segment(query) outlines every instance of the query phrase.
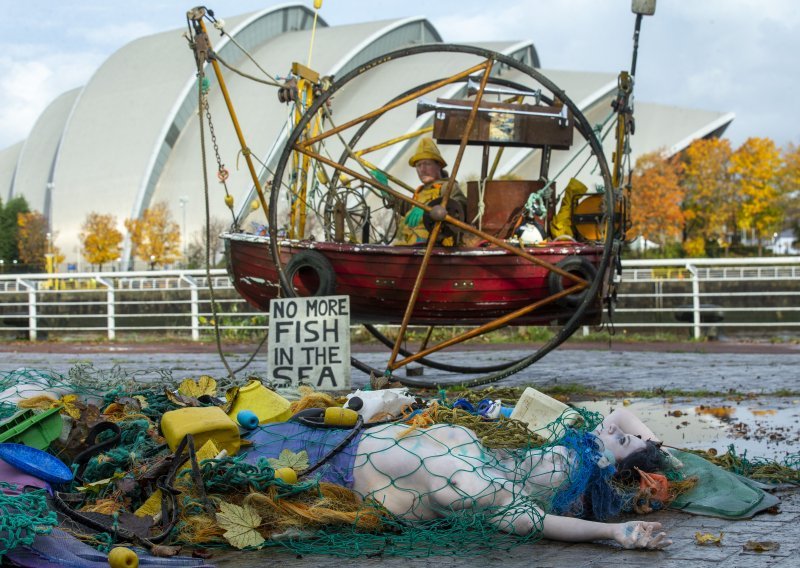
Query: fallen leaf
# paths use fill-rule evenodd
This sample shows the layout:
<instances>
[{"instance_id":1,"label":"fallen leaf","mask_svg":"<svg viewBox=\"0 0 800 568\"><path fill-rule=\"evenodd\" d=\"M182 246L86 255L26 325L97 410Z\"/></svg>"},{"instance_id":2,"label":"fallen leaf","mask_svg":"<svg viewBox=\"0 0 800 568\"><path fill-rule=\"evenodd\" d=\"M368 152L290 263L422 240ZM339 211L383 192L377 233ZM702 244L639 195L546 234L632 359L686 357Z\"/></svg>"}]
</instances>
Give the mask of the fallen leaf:
<instances>
[{"instance_id":1,"label":"fallen leaf","mask_svg":"<svg viewBox=\"0 0 800 568\"><path fill-rule=\"evenodd\" d=\"M83 410L87 407L79 401L77 394L68 394L64 396L60 401L63 405L63 411L65 412L74 419L79 419Z\"/></svg>"},{"instance_id":2,"label":"fallen leaf","mask_svg":"<svg viewBox=\"0 0 800 568\"><path fill-rule=\"evenodd\" d=\"M225 530L224 536L232 546L241 549L248 547L257 547L264 543L265 539L255 530L261 524L261 518L252 507L248 506L243 507L220 501L220 512L215 515L220 528Z\"/></svg>"},{"instance_id":3,"label":"fallen leaf","mask_svg":"<svg viewBox=\"0 0 800 568\"><path fill-rule=\"evenodd\" d=\"M112 477L103 479L93 482L87 483L83 486L77 487L77 492L98 493L117 479L121 479L126 475L122 472L115 472Z\"/></svg>"},{"instance_id":4,"label":"fallen leaf","mask_svg":"<svg viewBox=\"0 0 800 568\"><path fill-rule=\"evenodd\" d=\"M696 544L701 545L712 545L721 546L724 533L720 532L718 536L711 533L707 533L695 532L695 538Z\"/></svg>"},{"instance_id":5,"label":"fallen leaf","mask_svg":"<svg viewBox=\"0 0 800 568\"><path fill-rule=\"evenodd\" d=\"M178 393L185 396L196 398L198 398L204 395L215 396L217 384L215 380L211 376L203 375L197 380L189 379L183 380L178 388Z\"/></svg>"},{"instance_id":6,"label":"fallen leaf","mask_svg":"<svg viewBox=\"0 0 800 568\"><path fill-rule=\"evenodd\" d=\"M749 540L743 545L743 549L747 551L760 552L777 551L780 547L780 543L773 541L757 541Z\"/></svg>"},{"instance_id":7,"label":"fallen leaf","mask_svg":"<svg viewBox=\"0 0 800 568\"><path fill-rule=\"evenodd\" d=\"M196 398L183 395L177 392L173 392L166 387L164 391L167 398L174 404L181 407L188 407L186 406L195 407L200 406L199 402Z\"/></svg>"},{"instance_id":8,"label":"fallen leaf","mask_svg":"<svg viewBox=\"0 0 800 568\"><path fill-rule=\"evenodd\" d=\"M710 415L723 420L731 419L737 410L733 407L729 406L710 407L701 405L695 408L695 414L701 414Z\"/></svg>"},{"instance_id":9,"label":"fallen leaf","mask_svg":"<svg viewBox=\"0 0 800 568\"><path fill-rule=\"evenodd\" d=\"M133 412L138 412L141 410L140 399L133 397L124 396L117 399L117 402L124 405L127 410Z\"/></svg>"},{"instance_id":10,"label":"fallen leaf","mask_svg":"<svg viewBox=\"0 0 800 568\"><path fill-rule=\"evenodd\" d=\"M158 557L169 557L176 556L180 552L181 546L158 545L154 545L150 550L152 555Z\"/></svg>"},{"instance_id":11,"label":"fallen leaf","mask_svg":"<svg viewBox=\"0 0 800 568\"><path fill-rule=\"evenodd\" d=\"M308 468L309 465L307 452L305 450L295 453L287 449L283 449L278 458L268 458L269 465L274 469L278 469L284 467L291 468L298 472L302 471Z\"/></svg>"}]
</instances>

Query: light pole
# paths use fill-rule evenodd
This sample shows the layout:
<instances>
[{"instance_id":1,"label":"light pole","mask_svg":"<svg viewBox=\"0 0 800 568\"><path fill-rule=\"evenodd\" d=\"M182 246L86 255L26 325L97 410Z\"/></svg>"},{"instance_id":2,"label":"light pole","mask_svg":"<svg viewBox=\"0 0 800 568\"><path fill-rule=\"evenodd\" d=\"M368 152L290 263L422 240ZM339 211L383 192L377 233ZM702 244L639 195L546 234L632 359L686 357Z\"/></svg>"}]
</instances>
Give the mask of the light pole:
<instances>
[{"instance_id":1,"label":"light pole","mask_svg":"<svg viewBox=\"0 0 800 568\"><path fill-rule=\"evenodd\" d=\"M181 243L182 243L182 255L185 263L187 251L186 234L186 206L189 200L187 196L182 196L179 198L182 214Z\"/></svg>"},{"instance_id":2,"label":"light pole","mask_svg":"<svg viewBox=\"0 0 800 568\"><path fill-rule=\"evenodd\" d=\"M46 269L47 273L52 273L55 271L54 266L54 259L52 243L52 233L48 232L46 234L46 253L45 251Z\"/></svg>"}]
</instances>

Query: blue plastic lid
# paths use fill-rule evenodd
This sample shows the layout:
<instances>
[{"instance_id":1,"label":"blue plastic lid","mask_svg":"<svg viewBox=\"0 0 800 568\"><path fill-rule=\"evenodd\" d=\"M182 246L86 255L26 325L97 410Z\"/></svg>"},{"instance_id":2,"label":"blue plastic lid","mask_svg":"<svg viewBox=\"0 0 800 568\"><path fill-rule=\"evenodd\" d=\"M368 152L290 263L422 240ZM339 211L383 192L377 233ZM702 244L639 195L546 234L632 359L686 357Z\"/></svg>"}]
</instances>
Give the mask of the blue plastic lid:
<instances>
[{"instance_id":1,"label":"blue plastic lid","mask_svg":"<svg viewBox=\"0 0 800 568\"><path fill-rule=\"evenodd\" d=\"M56 457L48 453L26 445L13 443L1 443L0 448L0 458L9 464L26 473L52 484L62 484L72 481L73 475L72 470Z\"/></svg>"}]
</instances>

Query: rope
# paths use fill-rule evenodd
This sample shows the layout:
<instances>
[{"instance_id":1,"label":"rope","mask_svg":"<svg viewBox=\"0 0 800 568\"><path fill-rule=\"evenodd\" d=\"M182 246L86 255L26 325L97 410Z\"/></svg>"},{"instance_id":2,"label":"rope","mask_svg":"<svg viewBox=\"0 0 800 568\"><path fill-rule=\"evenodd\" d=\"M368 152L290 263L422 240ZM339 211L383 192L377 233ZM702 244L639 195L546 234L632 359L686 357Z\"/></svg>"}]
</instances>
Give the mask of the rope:
<instances>
[{"instance_id":1,"label":"rope","mask_svg":"<svg viewBox=\"0 0 800 568\"><path fill-rule=\"evenodd\" d=\"M219 30L221 34L228 38L231 43L240 49L240 50L263 74L269 78L270 82L264 81L239 71L229 66L220 58L218 53L213 54L221 63L232 71L244 77L272 86L278 87L282 86L274 77L265 70L259 64L246 49L237 42L234 37L227 33L224 28L224 24L222 21L214 20L214 27Z\"/></svg>"},{"instance_id":2,"label":"rope","mask_svg":"<svg viewBox=\"0 0 800 568\"><path fill-rule=\"evenodd\" d=\"M210 219L209 186L208 181L203 113L204 108L208 111L208 105L201 88L198 88L198 112L202 168L204 188L204 202L206 221L206 260L205 267L209 290L216 346L220 358L232 381L236 380L235 375L228 362L222 350L221 337L219 327L214 288L210 270L211 260L211 251L210 244L211 240ZM198 77L202 79L204 75L202 65L198 63Z\"/></svg>"},{"instance_id":3,"label":"rope","mask_svg":"<svg viewBox=\"0 0 800 568\"><path fill-rule=\"evenodd\" d=\"M542 189L530 195L524 207L529 213L534 214L537 206L543 204L543 197L552 185L562 174L589 145L588 137L579 150L575 152L556 174L555 176L551 177ZM603 127L617 114L612 110L605 119L594 127L594 132L602 132ZM592 157L591 153L577 171L575 175L579 174L588 163ZM605 139L612 129L610 128L598 138L601 142Z\"/></svg>"}]
</instances>

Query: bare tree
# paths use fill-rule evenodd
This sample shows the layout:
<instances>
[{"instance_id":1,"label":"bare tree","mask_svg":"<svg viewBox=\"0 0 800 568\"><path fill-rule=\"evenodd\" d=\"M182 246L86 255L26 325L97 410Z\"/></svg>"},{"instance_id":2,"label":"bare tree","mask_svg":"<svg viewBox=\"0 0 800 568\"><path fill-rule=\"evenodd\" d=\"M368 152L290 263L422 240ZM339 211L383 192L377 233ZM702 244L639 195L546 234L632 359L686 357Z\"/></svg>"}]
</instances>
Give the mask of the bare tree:
<instances>
[{"instance_id":1,"label":"bare tree","mask_svg":"<svg viewBox=\"0 0 800 568\"><path fill-rule=\"evenodd\" d=\"M206 263L206 248L208 242L210 263L213 268L223 262L223 242L218 236L229 228L229 223L220 218L211 218L209 225L211 240L207 240L206 226L193 233L192 239L187 248L187 256L186 260L189 268L197 268L204 267Z\"/></svg>"}]
</instances>

